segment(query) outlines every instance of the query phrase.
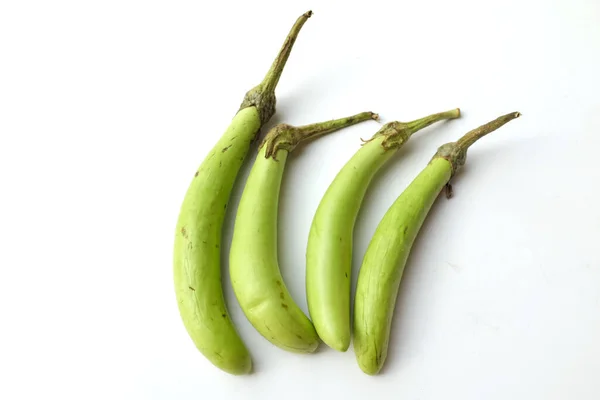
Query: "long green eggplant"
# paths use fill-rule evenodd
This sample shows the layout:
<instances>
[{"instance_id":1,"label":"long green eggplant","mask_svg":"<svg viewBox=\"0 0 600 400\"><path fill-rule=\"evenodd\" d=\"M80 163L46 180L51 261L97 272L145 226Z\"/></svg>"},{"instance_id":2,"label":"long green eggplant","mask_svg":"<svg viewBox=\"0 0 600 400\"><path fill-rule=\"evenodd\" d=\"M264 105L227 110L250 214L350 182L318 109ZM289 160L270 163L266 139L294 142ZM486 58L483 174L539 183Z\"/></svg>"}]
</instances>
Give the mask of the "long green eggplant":
<instances>
[{"instance_id":1,"label":"long green eggplant","mask_svg":"<svg viewBox=\"0 0 600 400\"><path fill-rule=\"evenodd\" d=\"M388 210L378 225L365 254L359 274L356 293L354 313L354 346L356 358L360 367L365 373L373 375L378 373L386 361L392 319L399 287L405 265L415 239L431 207L441 191L446 187L448 197L451 192L449 182L456 172L465 162L468 148L479 139L519 116L517 111L501 117L467 133L456 142L448 143L440 147L428 165L409 185Z\"/></svg>"},{"instance_id":2,"label":"long green eggplant","mask_svg":"<svg viewBox=\"0 0 600 400\"><path fill-rule=\"evenodd\" d=\"M311 353L317 348L319 341L312 323L293 300L281 275L278 262L277 222L279 193L283 174L288 154L299 142L341 129L348 126L372 119L376 119L377 115L370 112L365 112L350 117L298 127L294 127L284 124L276 126L266 136L257 156L249 176L238 208L230 252L230 273L233 289L245 315L252 324L265 338L284 350L300 353Z\"/></svg>"},{"instance_id":3,"label":"long green eggplant","mask_svg":"<svg viewBox=\"0 0 600 400\"><path fill-rule=\"evenodd\" d=\"M173 269L175 290L179 311L186 330L200 352L217 367L231 374L244 374L251 370L251 359L248 351L238 334L229 316L224 300L221 278L221 268L220 251L222 226L226 209L235 180L252 142L261 128L275 112L275 89L300 30L312 13L309 11L298 18L287 37L277 57L262 82L248 92L230 125L195 173L182 203L176 227L173 257Z\"/></svg>"},{"instance_id":4,"label":"long green eggplant","mask_svg":"<svg viewBox=\"0 0 600 400\"><path fill-rule=\"evenodd\" d=\"M408 141L412 134L438 121L460 117L460 109L454 109L444 112L435 114L407 123L395 121L386 124L368 141L362 146L340 171L330 185L317 208L310 230L306 255L306 289L309 312L319 336L328 346L339 351L346 351L350 344L351 334L350 313L350 289L353 239L354 225L366 192L372 179L380 168Z\"/></svg>"}]
</instances>

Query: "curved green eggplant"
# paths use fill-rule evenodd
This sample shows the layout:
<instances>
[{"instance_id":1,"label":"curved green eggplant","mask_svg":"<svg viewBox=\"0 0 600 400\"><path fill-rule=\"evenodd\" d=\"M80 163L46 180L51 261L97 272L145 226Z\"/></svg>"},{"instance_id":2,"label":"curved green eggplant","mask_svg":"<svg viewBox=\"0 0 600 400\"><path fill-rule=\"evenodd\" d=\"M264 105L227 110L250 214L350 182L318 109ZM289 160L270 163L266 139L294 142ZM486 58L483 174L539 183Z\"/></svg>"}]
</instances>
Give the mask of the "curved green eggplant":
<instances>
[{"instance_id":1,"label":"curved green eggplant","mask_svg":"<svg viewBox=\"0 0 600 400\"><path fill-rule=\"evenodd\" d=\"M516 112L505 115L466 134L456 142L448 143L440 147L438 151L426 168L418 175L387 211L376 229L365 254L359 274L354 309L354 346L356 358L361 369L368 374L378 374L386 360L392 319L399 287L406 262L415 239L432 205L444 187L449 188L448 181L465 162L467 150L476 140L493 131L520 115Z\"/></svg>"},{"instance_id":2,"label":"curved green eggplant","mask_svg":"<svg viewBox=\"0 0 600 400\"><path fill-rule=\"evenodd\" d=\"M408 123L392 122L385 125L368 141L364 144L339 172L327 190L318 207L311 226L306 255L306 288L309 312L319 336L328 346L339 351L346 351L350 344L351 335L350 312L350 289L353 239L354 225L364 197L372 179L380 168L406 143L412 134L438 121L460 117L460 109L454 109L449 111L431 115Z\"/></svg>"},{"instance_id":3,"label":"curved green eggplant","mask_svg":"<svg viewBox=\"0 0 600 400\"><path fill-rule=\"evenodd\" d=\"M288 153L301 141L334 131L364 121L377 118L375 114L366 112L350 117L296 128L285 124L277 126L268 133L260 149L249 176L238 208L230 252L230 273L233 289L245 315L259 333L274 344L284 350L301 353L312 353L318 346L318 337L311 322L291 297L281 275L278 262L277 229L278 204L280 187Z\"/></svg>"},{"instance_id":4,"label":"curved green eggplant","mask_svg":"<svg viewBox=\"0 0 600 400\"><path fill-rule=\"evenodd\" d=\"M200 352L217 367L231 374L243 374L251 371L251 359L249 353L237 332L230 318L224 301L221 277L220 248L222 226L227 205L236 177L252 143L262 125L266 123L275 112L275 89L300 29L312 13L308 12L298 18L291 30L279 54L261 84L249 91L228 128L195 173L182 203L176 227L173 257L173 271L175 290L179 311L186 330Z\"/></svg>"}]
</instances>

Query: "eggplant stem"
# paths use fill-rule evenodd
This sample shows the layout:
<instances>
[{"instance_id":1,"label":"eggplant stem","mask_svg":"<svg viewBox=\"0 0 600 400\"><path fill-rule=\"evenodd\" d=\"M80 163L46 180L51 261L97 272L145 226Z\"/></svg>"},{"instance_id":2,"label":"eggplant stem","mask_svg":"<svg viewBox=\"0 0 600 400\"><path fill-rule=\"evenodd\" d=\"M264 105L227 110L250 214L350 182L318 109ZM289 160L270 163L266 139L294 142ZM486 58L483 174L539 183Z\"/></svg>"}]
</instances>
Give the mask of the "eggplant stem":
<instances>
[{"instance_id":1,"label":"eggplant stem","mask_svg":"<svg viewBox=\"0 0 600 400\"><path fill-rule=\"evenodd\" d=\"M454 119L459 118L461 114L459 108L455 108L447 111L434 114L406 123L407 128L409 136L420 130L425 128L439 121L450 119Z\"/></svg>"},{"instance_id":2,"label":"eggplant stem","mask_svg":"<svg viewBox=\"0 0 600 400\"><path fill-rule=\"evenodd\" d=\"M432 159L443 158L450 162L452 169L452 177L456 173L458 169L464 165L466 161L467 152L468 148L481 138L503 126L503 125L520 116L520 112L513 112L497 118L496 119L468 132L455 142L446 143L438 148L438 150Z\"/></svg>"},{"instance_id":3,"label":"eggplant stem","mask_svg":"<svg viewBox=\"0 0 600 400\"><path fill-rule=\"evenodd\" d=\"M274 92L290 54L294 44L301 29L304 24L312 15L312 11L308 11L297 19L290 31L280 51L260 85L265 92Z\"/></svg>"},{"instance_id":4,"label":"eggplant stem","mask_svg":"<svg viewBox=\"0 0 600 400\"><path fill-rule=\"evenodd\" d=\"M297 19L287 36L285 41L272 65L260 84L259 84L247 92L240 106L240 110L249 107L256 107L261 121L261 127L272 117L275 112L276 99L275 94L275 90L298 35L303 25L312 15L312 11L308 11Z\"/></svg>"},{"instance_id":5,"label":"eggplant stem","mask_svg":"<svg viewBox=\"0 0 600 400\"><path fill-rule=\"evenodd\" d=\"M386 124L368 140L361 139L364 145L379 137L383 137L381 145L385 150L398 149L416 132L434 123L439 121L459 118L461 114L459 108L458 108L434 114L409 122L392 121Z\"/></svg>"},{"instance_id":6,"label":"eggplant stem","mask_svg":"<svg viewBox=\"0 0 600 400\"><path fill-rule=\"evenodd\" d=\"M516 118L518 118L521 114L518 112L514 112L507 114L500 117L477 128L470 131L460 138L456 143L460 151L466 152L468 148L481 138L492 132L496 130L505 124Z\"/></svg>"},{"instance_id":7,"label":"eggplant stem","mask_svg":"<svg viewBox=\"0 0 600 400\"><path fill-rule=\"evenodd\" d=\"M300 142L339 130L343 128L369 120L378 120L378 114L371 112L363 112L355 115L338 119L296 127L286 124L279 124L269 131L260 146L266 146L265 157L276 159L278 150L284 150L291 152Z\"/></svg>"},{"instance_id":8,"label":"eggplant stem","mask_svg":"<svg viewBox=\"0 0 600 400\"><path fill-rule=\"evenodd\" d=\"M333 132L340 129L371 119L374 120L379 120L379 115L372 112L363 112L353 116L317 123L301 126L294 128L295 132L298 137L298 142Z\"/></svg>"}]
</instances>

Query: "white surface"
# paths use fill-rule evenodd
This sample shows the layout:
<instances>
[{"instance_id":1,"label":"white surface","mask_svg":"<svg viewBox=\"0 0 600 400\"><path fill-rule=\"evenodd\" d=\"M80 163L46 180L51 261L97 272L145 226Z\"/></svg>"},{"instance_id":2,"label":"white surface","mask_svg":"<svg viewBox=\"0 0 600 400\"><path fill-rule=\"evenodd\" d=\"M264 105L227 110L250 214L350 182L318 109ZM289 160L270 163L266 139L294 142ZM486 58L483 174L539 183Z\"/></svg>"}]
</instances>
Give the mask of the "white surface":
<instances>
[{"instance_id":1,"label":"white surface","mask_svg":"<svg viewBox=\"0 0 600 400\"><path fill-rule=\"evenodd\" d=\"M6 1L0 10L0 399L386 399L600 399L600 227L598 150L600 146L600 4L597 0L531 1L318 2L120 1L94 2L62 1ZM215 368L195 350L180 321L172 288L171 255L176 215L192 173L228 124L246 91L261 80L296 17L313 6L314 15L304 26L277 90L279 114L270 122L309 123L369 110L380 112L383 121L408 120L454 107L462 108L464 118L421 131L372 184L357 224L354 269L355 273L379 219L440 145L501 114L518 110L524 115L471 148L467 165L454 180L455 199L437 201L413 250L401 287L388 361L381 377L367 377L356 366L353 352L337 353L324 347L314 356L287 354L260 337L243 317L226 278L225 287L231 313L254 358L255 374L233 378ZM315 141L292 155L282 187L279 254L284 277L298 303L306 310L304 287L304 254L310 221L322 195L341 166L379 126L366 123ZM225 244L230 236L235 207L230 207L225 230ZM241 178L232 196L236 204L244 184ZM250 156L240 176L245 179L254 156Z\"/></svg>"}]
</instances>

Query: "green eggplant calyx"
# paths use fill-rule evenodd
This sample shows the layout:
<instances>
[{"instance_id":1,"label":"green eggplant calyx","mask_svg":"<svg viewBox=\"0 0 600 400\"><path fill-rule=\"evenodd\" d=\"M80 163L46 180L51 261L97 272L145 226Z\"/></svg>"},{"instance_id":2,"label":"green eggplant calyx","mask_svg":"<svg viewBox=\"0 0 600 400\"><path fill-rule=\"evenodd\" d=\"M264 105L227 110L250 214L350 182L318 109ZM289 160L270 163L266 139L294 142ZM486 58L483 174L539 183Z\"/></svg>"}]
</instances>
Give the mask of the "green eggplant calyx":
<instances>
[{"instance_id":1,"label":"green eggplant calyx","mask_svg":"<svg viewBox=\"0 0 600 400\"><path fill-rule=\"evenodd\" d=\"M438 150L432 159L443 158L450 162L452 169L452 177L456 172L457 170L465 164L468 148L481 138L496 130L505 124L521 115L519 112L512 112L487 123L467 133L457 141L444 144L438 148Z\"/></svg>"},{"instance_id":2,"label":"green eggplant calyx","mask_svg":"<svg viewBox=\"0 0 600 400\"><path fill-rule=\"evenodd\" d=\"M379 137L383 137L384 138L381 144L384 150L398 149L409 139L412 134L409 129L408 124L401 122L396 121L385 124L371 139L363 140L363 145Z\"/></svg>"},{"instance_id":3,"label":"green eggplant calyx","mask_svg":"<svg viewBox=\"0 0 600 400\"><path fill-rule=\"evenodd\" d=\"M277 56L261 83L247 92L240 106L240 110L253 106L257 108L262 125L269 121L275 112L276 101L275 90L294 44L301 29L304 24L312 15L312 11L308 11L299 17L295 22Z\"/></svg>"},{"instance_id":4,"label":"green eggplant calyx","mask_svg":"<svg viewBox=\"0 0 600 400\"><path fill-rule=\"evenodd\" d=\"M265 154L265 158L271 157L276 160L278 150L284 150L290 152L301 142L313 138L342 129L343 128L369 120L378 120L379 116L372 112L363 112L355 115L338 119L297 127L286 124L280 124L276 126L268 132L260 146L261 148L266 145Z\"/></svg>"},{"instance_id":5,"label":"green eggplant calyx","mask_svg":"<svg viewBox=\"0 0 600 400\"><path fill-rule=\"evenodd\" d=\"M246 93L243 101L238 111L250 107L254 107L258 110L261 126L268 122L275 113L276 107L276 97L274 92L265 92L262 85L258 85Z\"/></svg>"},{"instance_id":6,"label":"green eggplant calyx","mask_svg":"<svg viewBox=\"0 0 600 400\"><path fill-rule=\"evenodd\" d=\"M466 161L466 149L462 149L458 146L457 142L452 142L441 145L438 149L432 160L438 158L443 158L450 162L452 166L452 175L454 175L458 169L464 165Z\"/></svg>"},{"instance_id":7,"label":"green eggplant calyx","mask_svg":"<svg viewBox=\"0 0 600 400\"><path fill-rule=\"evenodd\" d=\"M266 145L265 158L271 157L275 160L277 160L276 155L279 150L284 150L291 152L300 141L297 132L297 128L286 124L279 124L268 132L260 146L260 148Z\"/></svg>"},{"instance_id":8,"label":"green eggplant calyx","mask_svg":"<svg viewBox=\"0 0 600 400\"><path fill-rule=\"evenodd\" d=\"M367 143L377 138L382 137L384 138L381 144L385 151L402 147L414 133L436 122L443 120L459 118L460 116L460 109L456 108L451 110L435 114L416 120L409 122L402 122L396 121L385 124L372 138L362 142Z\"/></svg>"}]
</instances>

